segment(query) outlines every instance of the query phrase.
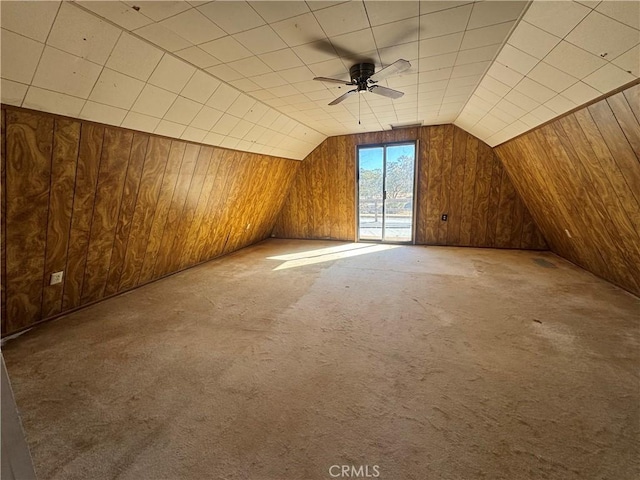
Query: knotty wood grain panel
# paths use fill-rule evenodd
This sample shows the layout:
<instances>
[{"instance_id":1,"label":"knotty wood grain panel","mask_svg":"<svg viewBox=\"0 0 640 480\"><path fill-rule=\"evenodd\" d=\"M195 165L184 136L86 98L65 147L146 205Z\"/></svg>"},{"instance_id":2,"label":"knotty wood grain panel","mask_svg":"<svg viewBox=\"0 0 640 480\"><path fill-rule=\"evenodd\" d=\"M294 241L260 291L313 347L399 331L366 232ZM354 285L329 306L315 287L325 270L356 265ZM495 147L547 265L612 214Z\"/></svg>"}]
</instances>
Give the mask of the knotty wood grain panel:
<instances>
[{"instance_id":1,"label":"knotty wood grain panel","mask_svg":"<svg viewBox=\"0 0 640 480\"><path fill-rule=\"evenodd\" d=\"M113 295L118 292L124 262L139 189L141 181L143 167L149 141L149 136L141 133L134 134L122 196L122 201L112 250L107 283L105 289L105 296Z\"/></svg>"},{"instance_id":2,"label":"knotty wood grain panel","mask_svg":"<svg viewBox=\"0 0 640 480\"><path fill-rule=\"evenodd\" d=\"M70 234L66 268L64 276L64 286L62 311L72 309L80 305L91 226L100 161L102 154L102 148L105 128L94 124L82 124L76 171L76 176Z\"/></svg>"},{"instance_id":3,"label":"knotty wood grain panel","mask_svg":"<svg viewBox=\"0 0 640 480\"><path fill-rule=\"evenodd\" d=\"M495 150L503 163L528 209L554 252L606 279L636 294L640 294L640 163L637 156L638 141L640 134L638 119L638 84L498 146Z\"/></svg>"},{"instance_id":4,"label":"knotty wood grain panel","mask_svg":"<svg viewBox=\"0 0 640 480\"><path fill-rule=\"evenodd\" d=\"M54 123L53 118L30 113L10 110L6 112L6 261L7 331L10 332L24 327L40 319L42 310L42 288L44 273L49 196Z\"/></svg>"},{"instance_id":5,"label":"knotty wood grain panel","mask_svg":"<svg viewBox=\"0 0 640 480\"><path fill-rule=\"evenodd\" d=\"M74 193L77 160L79 147L81 122L58 118L55 121L53 144L47 237L47 242L45 256L45 272L43 280L43 291L42 316L46 317L58 314L62 309L62 301L64 285L64 274L63 282L55 285L50 285L50 277L52 273L65 270L68 249Z\"/></svg>"},{"instance_id":6,"label":"knotty wood grain panel","mask_svg":"<svg viewBox=\"0 0 640 480\"><path fill-rule=\"evenodd\" d=\"M270 234L300 162L257 154L221 149L13 107L3 107L2 151L3 167L2 195L7 194L8 208L3 208L2 247L7 249L8 270L2 274L2 285L7 287L8 314L2 316L4 336L42 320L120 292L264 239ZM48 286L50 272L65 271L63 285Z\"/></svg>"},{"instance_id":7,"label":"knotty wood grain panel","mask_svg":"<svg viewBox=\"0 0 640 480\"><path fill-rule=\"evenodd\" d=\"M276 223L274 235L287 238L300 238L354 240L356 233L356 164L357 146L396 142L419 140L417 150L419 156L416 173L418 189L416 195L416 243L422 244L544 249L546 245L527 209L491 148L466 132L452 125L426 127L334 137L328 138L311 153L300 166ZM446 213L450 219L444 223L440 217ZM505 184L505 197L501 199L500 192ZM524 219L528 219L526 236ZM496 243L498 224L500 237Z\"/></svg>"}]
</instances>

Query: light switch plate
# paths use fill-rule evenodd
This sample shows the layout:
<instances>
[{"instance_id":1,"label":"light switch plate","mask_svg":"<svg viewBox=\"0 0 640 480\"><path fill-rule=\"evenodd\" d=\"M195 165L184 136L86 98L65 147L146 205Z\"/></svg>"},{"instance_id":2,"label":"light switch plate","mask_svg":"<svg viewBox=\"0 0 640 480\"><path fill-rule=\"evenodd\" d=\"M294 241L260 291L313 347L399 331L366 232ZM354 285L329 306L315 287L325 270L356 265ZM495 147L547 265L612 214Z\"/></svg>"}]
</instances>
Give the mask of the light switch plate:
<instances>
[{"instance_id":1,"label":"light switch plate","mask_svg":"<svg viewBox=\"0 0 640 480\"><path fill-rule=\"evenodd\" d=\"M62 282L63 278L63 271L58 271L60 272L55 272L51 274L50 281L50 285L54 285L59 284Z\"/></svg>"}]
</instances>

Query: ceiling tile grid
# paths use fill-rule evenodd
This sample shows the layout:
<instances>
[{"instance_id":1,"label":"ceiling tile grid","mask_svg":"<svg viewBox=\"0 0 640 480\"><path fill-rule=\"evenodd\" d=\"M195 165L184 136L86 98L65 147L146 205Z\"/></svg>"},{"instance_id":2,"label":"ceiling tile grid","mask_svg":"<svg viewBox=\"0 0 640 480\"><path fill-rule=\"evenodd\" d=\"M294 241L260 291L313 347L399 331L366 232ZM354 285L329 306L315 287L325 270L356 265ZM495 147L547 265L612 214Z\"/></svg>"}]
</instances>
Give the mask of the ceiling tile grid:
<instances>
[{"instance_id":1,"label":"ceiling tile grid","mask_svg":"<svg viewBox=\"0 0 640 480\"><path fill-rule=\"evenodd\" d=\"M640 49L638 1L573 2L567 1L312 1L152 1L2 2L2 102L220 146L301 159L328 135L389 129L391 124L414 123L432 124L453 123L494 145L638 77ZM396 101L369 93L352 96L337 106L326 105L350 88L312 80L316 75L348 80L348 68L355 63L370 61L379 69L402 57L411 62L412 68L379 84L406 93Z\"/></svg>"},{"instance_id":2,"label":"ceiling tile grid","mask_svg":"<svg viewBox=\"0 0 640 480\"><path fill-rule=\"evenodd\" d=\"M480 138L492 146L497 145L640 77L640 2L630 1L576 2L572 1L548 1L534 0L476 90L454 123Z\"/></svg>"}]
</instances>

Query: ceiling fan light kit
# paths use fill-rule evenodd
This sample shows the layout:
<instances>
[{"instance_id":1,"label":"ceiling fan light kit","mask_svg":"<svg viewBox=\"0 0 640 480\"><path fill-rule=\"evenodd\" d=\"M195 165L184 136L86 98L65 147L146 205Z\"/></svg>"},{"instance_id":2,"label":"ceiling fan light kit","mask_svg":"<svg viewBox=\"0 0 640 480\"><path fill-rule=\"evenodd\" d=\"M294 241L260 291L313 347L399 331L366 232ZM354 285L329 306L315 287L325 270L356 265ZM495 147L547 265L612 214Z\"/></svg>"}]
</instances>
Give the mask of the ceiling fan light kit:
<instances>
[{"instance_id":1,"label":"ceiling fan light kit","mask_svg":"<svg viewBox=\"0 0 640 480\"><path fill-rule=\"evenodd\" d=\"M361 63L355 64L350 68L349 72L351 80L348 82L338 79L323 77L315 77L314 80L329 83L336 83L344 85L357 87L334 99L329 105L335 105L340 103L353 94L360 92L368 92L394 99L402 97L404 93L399 91L378 85L378 82L393 75L400 73L409 69L412 65L406 60L400 59L375 73L375 64L369 63Z\"/></svg>"}]
</instances>

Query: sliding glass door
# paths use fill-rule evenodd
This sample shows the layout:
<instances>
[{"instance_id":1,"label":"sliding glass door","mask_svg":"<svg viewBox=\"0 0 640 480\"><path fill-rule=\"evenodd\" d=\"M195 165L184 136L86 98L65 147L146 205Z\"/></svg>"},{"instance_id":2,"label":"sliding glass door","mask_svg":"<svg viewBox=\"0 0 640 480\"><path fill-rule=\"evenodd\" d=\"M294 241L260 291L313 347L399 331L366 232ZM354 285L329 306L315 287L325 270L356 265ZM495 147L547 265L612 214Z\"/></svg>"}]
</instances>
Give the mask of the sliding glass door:
<instances>
[{"instance_id":1,"label":"sliding glass door","mask_svg":"<svg viewBox=\"0 0 640 480\"><path fill-rule=\"evenodd\" d=\"M358 236L360 241L374 241L400 243L410 243L413 238L414 184L416 142L358 147Z\"/></svg>"}]
</instances>

